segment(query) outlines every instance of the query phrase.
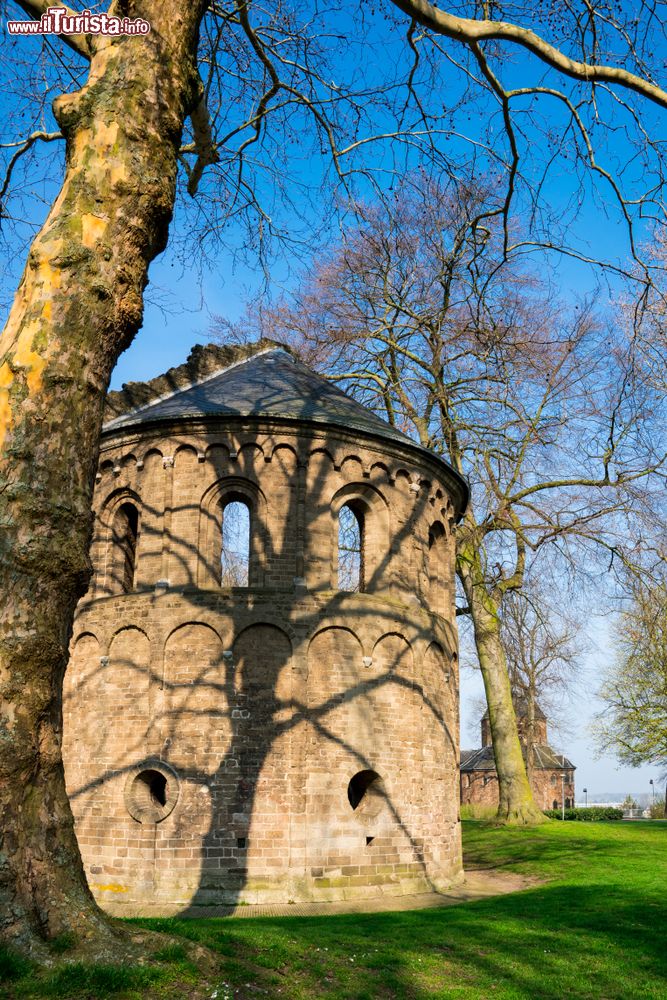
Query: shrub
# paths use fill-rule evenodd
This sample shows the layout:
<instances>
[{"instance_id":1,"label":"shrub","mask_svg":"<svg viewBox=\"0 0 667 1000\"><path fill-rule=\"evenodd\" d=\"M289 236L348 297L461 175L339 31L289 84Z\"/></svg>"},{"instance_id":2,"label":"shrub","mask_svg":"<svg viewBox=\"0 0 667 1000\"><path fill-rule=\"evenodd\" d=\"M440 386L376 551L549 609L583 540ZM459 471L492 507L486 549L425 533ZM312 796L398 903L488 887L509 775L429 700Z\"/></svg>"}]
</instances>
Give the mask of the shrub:
<instances>
[{"instance_id":1,"label":"shrub","mask_svg":"<svg viewBox=\"0 0 667 1000\"><path fill-rule=\"evenodd\" d=\"M496 818L497 812L497 808L492 806L474 803L461 805L460 811L461 819L483 820L490 821Z\"/></svg>"},{"instance_id":2,"label":"shrub","mask_svg":"<svg viewBox=\"0 0 667 1000\"><path fill-rule=\"evenodd\" d=\"M660 801L655 803L650 806L650 818L655 819L665 819L667 815L665 807L665 803L662 801Z\"/></svg>"},{"instance_id":3,"label":"shrub","mask_svg":"<svg viewBox=\"0 0 667 1000\"><path fill-rule=\"evenodd\" d=\"M623 810L611 807L600 807L592 806L585 808L573 808L565 809L565 820L582 821L594 821L621 820L623 817ZM545 814L548 818L558 820L562 819L562 810L558 809L554 810L545 810Z\"/></svg>"}]
</instances>

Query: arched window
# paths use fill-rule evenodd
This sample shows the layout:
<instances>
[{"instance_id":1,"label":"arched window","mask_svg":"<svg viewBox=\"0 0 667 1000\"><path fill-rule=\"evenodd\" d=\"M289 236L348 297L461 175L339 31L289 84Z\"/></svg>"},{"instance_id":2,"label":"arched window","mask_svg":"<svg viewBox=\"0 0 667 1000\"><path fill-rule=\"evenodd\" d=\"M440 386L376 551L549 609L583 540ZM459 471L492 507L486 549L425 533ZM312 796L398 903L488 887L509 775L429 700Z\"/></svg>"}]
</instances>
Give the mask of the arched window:
<instances>
[{"instance_id":1,"label":"arched window","mask_svg":"<svg viewBox=\"0 0 667 1000\"><path fill-rule=\"evenodd\" d=\"M112 591L116 593L129 593L134 587L139 517L138 509L132 502L125 502L117 510L113 520L112 537Z\"/></svg>"},{"instance_id":2,"label":"arched window","mask_svg":"<svg viewBox=\"0 0 667 1000\"><path fill-rule=\"evenodd\" d=\"M442 523L436 521L429 527L428 542L427 574L428 578L428 599L432 610L440 612L443 598L443 585L445 581L446 559L446 533Z\"/></svg>"},{"instance_id":3,"label":"arched window","mask_svg":"<svg viewBox=\"0 0 667 1000\"><path fill-rule=\"evenodd\" d=\"M435 548L437 552L440 541L445 539L446 535L443 525L439 522L434 522L429 529L428 545L429 553L432 553ZM433 567L434 570L437 567Z\"/></svg>"},{"instance_id":4,"label":"arched window","mask_svg":"<svg viewBox=\"0 0 667 1000\"><path fill-rule=\"evenodd\" d=\"M222 506L222 532L220 586L225 587L247 587L249 583L250 541L250 506L244 499L233 496Z\"/></svg>"},{"instance_id":5,"label":"arched window","mask_svg":"<svg viewBox=\"0 0 667 1000\"><path fill-rule=\"evenodd\" d=\"M364 590L364 512L361 504L351 502L341 507L338 516L338 589L345 591L358 592Z\"/></svg>"}]
</instances>

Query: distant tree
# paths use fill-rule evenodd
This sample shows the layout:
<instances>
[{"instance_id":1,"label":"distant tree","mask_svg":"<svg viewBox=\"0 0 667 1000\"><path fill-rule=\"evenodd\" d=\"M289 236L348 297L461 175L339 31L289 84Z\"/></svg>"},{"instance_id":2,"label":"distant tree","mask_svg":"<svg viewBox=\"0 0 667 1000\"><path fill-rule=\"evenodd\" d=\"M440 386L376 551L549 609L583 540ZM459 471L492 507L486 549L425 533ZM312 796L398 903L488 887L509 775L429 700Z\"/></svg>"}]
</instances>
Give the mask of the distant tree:
<instances>
[{"instance_id":1,"label":"distant tree","mask_svg":"<svg viewBox=\"0 0 667 1000\"><path fill-rule=\"evenodd\" d=\"M619 655L598 694L607 707L596 718L596 733L600 749L615 751L620 761L628 765L655 764L661 766L667 780L667 583L635 585L632 604L622 617L618 632ZM665 807L667 814L667 789Z\"/></svg>"},{"instance_id":2,"label":"distant tree","mask_svg":"<svg viewBox=\"0 0 667 1000\"><path fill-rule=\"evenodd\" d=\"M501 639L506 658L512 693L515 706L520 705L524 714L524 736L527 748L526 763L529 776L534 764L535 725L537 708L546 709L550 720L557 716L563 701L575 683L585 648L579 623L562 608L554 608L545 590L532 581L526 581L522 589L510 592L503 602L501 616Z\"/></svg>"}]
</instances>

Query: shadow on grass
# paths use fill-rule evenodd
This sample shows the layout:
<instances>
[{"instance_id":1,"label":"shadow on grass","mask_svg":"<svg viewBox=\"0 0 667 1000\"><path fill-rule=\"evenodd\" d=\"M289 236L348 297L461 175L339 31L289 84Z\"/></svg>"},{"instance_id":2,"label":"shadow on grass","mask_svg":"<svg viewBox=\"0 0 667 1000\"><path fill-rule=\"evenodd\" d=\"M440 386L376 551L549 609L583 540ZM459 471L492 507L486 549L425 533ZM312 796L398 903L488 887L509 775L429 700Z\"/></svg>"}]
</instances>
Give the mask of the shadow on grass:
<instances>
[{"instance_id":1,"label":"shadow on grass","mask_svg":"<svg viewBox=\"0 0 667 1000\"><path fill-rule=\"evenodd\" d=\"M645 899L618 888L607 891L601 886L549 886L444 910L302 918L256 918L251 920L141 921L143 925L201 942L221 955L221 975L232 984L252 983L253 992L267 996L353 998L405 997L420 1000L436 997L496 997L559 1000L566 996L612 1000L640 997L661 1000L667 995L667 952L664 946L667 906L659 891Z\"/></svg>"},{"instance_id":2,"label":"shadow on grass","mask_svg":"<svg viewBox=\"0 0 667 1000\"><path fill-rule=\"evenodd\" d=\"M664 945L664 929L667 924L667 830L662 823L629 828L619 823L578 830L550 824L532 831L498 829L466 823L465 838L467 858L522 870L533 869L553 882L529 890L448 908L390 913L303 917L161 919L131 922L172 936L148 958L152 965L122 969L73 965L44 977L23 960L5 956L4 975L8 997L100 998L109 996L172 1000L213 995L233 1000L262 996L277 1000L424 1000L443 997L461 1000L629 1000L664 1000L667 995L667 950ZM192 961L188 940L204 945L218 957L205 972ZM207 992L202 990L206 979L213 984Z\"/></svg>"},{"instance_id":3,"label":"shadow on grass","mask_svg":"<svg viewBox=\"0 0 667 1000\"><path fill-rule=\"evenodd\" d=\"M369 1000L377 998L499 998L509 1000L560 1000L567 996L590 1000L665 999L667 979L667 953L664 946L667 904L659 890L644 897L618 887L554 885L441 910L321 917L256 918L252 919L142 920L135 923L209 947L218 956L217 987L226 987L224 994L239 1000L253 996ZM153 956L164 963L162 969L70 965L47 977L32 980L28 963L7 969L10 991L3 996L80 998L176 996L172 991L186 952L171 942Z\"/></svg>"}]
</instances>

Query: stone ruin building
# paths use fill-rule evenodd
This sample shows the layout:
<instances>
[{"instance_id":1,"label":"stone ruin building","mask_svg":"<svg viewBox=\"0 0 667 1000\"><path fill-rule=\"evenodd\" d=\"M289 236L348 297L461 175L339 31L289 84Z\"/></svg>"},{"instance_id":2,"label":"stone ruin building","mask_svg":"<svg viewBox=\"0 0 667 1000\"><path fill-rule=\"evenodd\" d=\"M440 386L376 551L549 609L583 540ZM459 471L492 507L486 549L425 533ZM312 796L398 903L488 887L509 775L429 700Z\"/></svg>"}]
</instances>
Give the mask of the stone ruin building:
<instances>
[{"instance_id":1,"label":"stone ruin building","mask_svg":"<svg viewBox=\"0 0 667 1000\"><path fill-rule=\"evenodd\" d=\"M187 364L145 384L132 384L109 396L94 498L93 581L78 609L65 684L64 752L67 783L89 884L99 902L112 912L173 914L195 906L340 899L441 889L460 878L458 669L455 621L453 526L466 506L467 486L449 466L300 363L285 349L265 343L251 349L194 348Z\"/></svg>"},{"instance_id":2,"label":"stone ruin building","mask_svg":"<svg viewBox=\"0 0 667 1000\"><path fill-rule=\"evenodd\" d=\"M576 769L570 760L554 751L548 744L547 719L538 704L534 706L532 728L525 702L515 701L515 707L519 737L527 767L528 777L536 805L543 810L567 808L575 805L574 773ZM499 801L499 789L492 744L488 709L480 721L482 748L461 751L460 775L462 804L478 804L497 808Z\"/></svg>"}]
</instances>

